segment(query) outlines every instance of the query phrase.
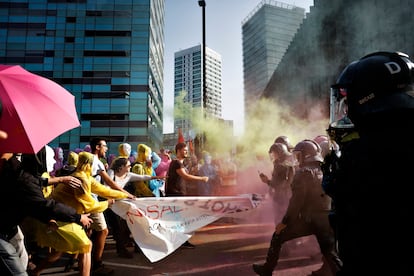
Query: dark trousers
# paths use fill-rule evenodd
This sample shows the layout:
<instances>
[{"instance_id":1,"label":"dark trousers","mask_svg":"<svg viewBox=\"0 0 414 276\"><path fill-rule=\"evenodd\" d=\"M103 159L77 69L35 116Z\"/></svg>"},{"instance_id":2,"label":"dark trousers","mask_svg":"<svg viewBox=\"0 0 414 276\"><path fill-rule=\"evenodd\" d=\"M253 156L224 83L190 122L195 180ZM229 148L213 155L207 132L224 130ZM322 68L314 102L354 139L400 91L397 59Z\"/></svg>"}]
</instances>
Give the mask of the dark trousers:
<instances>
[{"instance_id":1,"label":"dark trousers","mask_svg":"<svg viewBox=\"0 0 414 276\"><path fill-rule=\"evenodd\" d=\"M334 276L337 271L338 271L340 262L335 249L335 241L333 232L329 224L327 213L326 215L307 219L301 218L291 223L279 234L273 233L265 264L265 269L268 271L273 271L277 264L280 256L280 252L283 244L288 241L297 238L311 235L315 235L323 256L324 256L324 261L329 267Z\"/></svg>"},{"instance_id":2,"label":"dark trousers","mask_svg":"<svg viewBox=\"0 0 414 276\"><path fill-rule=\"evenodd\" d=\"M104 212L109 228L110 229L114 239L116 243L116 249L118 253L125 249L127 244L130 240L130 231L129 229L126 221L118 215L108 208Z\"/></svg>"}]
</instances>

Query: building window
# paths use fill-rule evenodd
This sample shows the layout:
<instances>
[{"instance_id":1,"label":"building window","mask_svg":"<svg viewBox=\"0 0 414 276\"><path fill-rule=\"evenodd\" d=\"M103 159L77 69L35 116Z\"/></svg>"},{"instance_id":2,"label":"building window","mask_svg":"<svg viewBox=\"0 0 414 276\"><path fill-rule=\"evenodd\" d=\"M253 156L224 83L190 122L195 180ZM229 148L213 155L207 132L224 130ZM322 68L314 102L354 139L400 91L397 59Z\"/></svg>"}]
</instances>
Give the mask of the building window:
<instances>
[{"instance_id":1,"label":"building window","mask_svg":"<svg viewBox=\"0 0 414 276\"><path fill-rule=\"evenodd\" d=\"M64 63L67 63L65 64L69 63L73 63L74 62L74 58L72 57L65 57L64 59Z\"/></svg>"},{"instance_id":2,"label":"building window","mask_svg":"<svg viewBox=\"0 0 414 276\"><path fill-rule=\"evenodd\" d=\"M72 43L76 40L75 39L74 37L65 37L65 43Z\"/></svg>"},{"instance_id":3,"label":"building window","mask_svg":"<svg viewBox=\"0 0 414 276\"><path fill-rule=\"evenodd\" d=\"M66 17L66 23L76 23L76 17Z\"/></svg>"}]
</instances>

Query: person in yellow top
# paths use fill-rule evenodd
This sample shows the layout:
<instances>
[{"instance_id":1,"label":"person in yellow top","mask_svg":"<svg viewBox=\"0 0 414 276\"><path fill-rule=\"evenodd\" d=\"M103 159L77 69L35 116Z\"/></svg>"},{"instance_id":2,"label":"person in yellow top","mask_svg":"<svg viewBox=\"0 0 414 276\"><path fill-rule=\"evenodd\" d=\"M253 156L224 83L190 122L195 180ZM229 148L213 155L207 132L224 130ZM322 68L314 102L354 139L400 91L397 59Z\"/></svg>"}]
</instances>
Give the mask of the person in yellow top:
<instances>
[{"instance_id":1,"label":"person in yellow top","mask_svg":"<svg viewBox=\"0 0 414 276\"><path fill-rule=\"evenodd\" d=\"M91 168L94 156L91 152L79 152L76 170L70 175L82 181L81 188L76 189L68 185L57 185L53 190L49 197L57 201L74 208L78 214L87 214L97 212L102 212L115 202L115 199L120 199L127 198L129 195L121 191L115 190L103 185L93 177ZM49 246L58 250L55 256L59 256L58 252L78 253L80 260L88 259L88 262L83 264L83 270L80 275L89 275L91 266L91 250L90 241L86 234L82 228L74 229L75 225L67 225L73 228L66 229L56 234L64 235L63 239L58 235L41 235L38 242L44 246ZM83 240L85 244L83 250L67 250L69 243L75 243L78 247ZM97 201L92 195L92 193L108 199L104 201ZM56 229L62 228L59 222L56 222ZM49 229L54 227L50 225L43 228L49 227ZM45 229L45 233L50 232Z\"/></svg>"},{"instance_id":2,"label":"person in yellow top","mask_svg":"<svg viewBox=\"0 0 414 276\"><path fill-rule=\"evenodd\" d=\"M59 259L63 253L73 254L74 258L78 259L80 276L90 276L91 260L91 256L92 244L83 227L88 227L92 221L89 217L89 214L81 214L70 208L74 214L78 213L85 219L85 223L79 224L74 222L62 221L55 219L51 219L46 223L39 220L33 217L26 217L21 224L23 230L29 238L28 241L34 242L41 248L49 248L47 256L39 261L34 268L31 267L28 271L30 276L36 276L41 275L41 272ZM77 190L81 184L80 180L72 176L51 176L49 172L53 171L54 159L54 152L52 148L47 145L44 147L45 155L45 160L46 168L41 177L48 180L48 187L53 187L49 189L42 188L43 197L48 199L56 186L67 186L61 183L65 183L70 179L76 180L78 185L67 185L71 189ZM23 156L23 161L27 157ZM43 167L39 172L44 169Z\"/></svg>"},{"instance_id":3,"label":"person in yellow top","mask_svg":"<svg viewBox=\"0 0 414 276\"><path fill-rule=\"evenodd\" d=\"M118 157L122 157L129 158L129 157L131 153L131 145L128 143L122 143L118 145Z\"/></svg>"},{"instance_id":4,"label":"person in yellow top","mask_svg":"<svg viewBox=\"0 0 414 276\"><path fill-rule=\"evenodd\" d=\"M138 144L137 149L138 155L135 164L132 165L131 171L136 174L141 175L153 175L153 170L151 157L152 153L152 149L148 146L144 144ZM154 195L149 186L149 181L140 180L134 182L134 189L133 194L138 197L153 197Z\"/></svg>"},{"instance_id":5,"label":"person in yellow top","mask_svg":"<svg viewBox=\"0 0 414 276\"><path fill-rule=\"evenodd\" d=\"M91 169L93 160L93 154L86 152L80 152L76 169L72 176L80 179L82 183L81 185L82 189L74 189L67 185L59 185L55 188L50 196L57 201L64 203L69 206L73 207L79 214L102 212L115 202L115 199L124 199L130 196L126 193L118 190L115 190L107 186L103 185L94 178L91 173ZM109 199L104 201L96 201L92 195L92 193L104 198Z\"/></svg>"}]
</instances>

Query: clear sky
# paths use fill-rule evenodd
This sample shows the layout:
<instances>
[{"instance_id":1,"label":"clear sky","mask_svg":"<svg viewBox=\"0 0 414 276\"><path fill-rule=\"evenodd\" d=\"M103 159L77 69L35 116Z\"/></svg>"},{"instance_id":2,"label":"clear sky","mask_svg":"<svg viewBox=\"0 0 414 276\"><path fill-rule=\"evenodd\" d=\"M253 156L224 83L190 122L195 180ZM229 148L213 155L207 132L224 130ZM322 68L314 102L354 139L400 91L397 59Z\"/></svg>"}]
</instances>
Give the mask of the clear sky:
<instances>
[{"instance_id":1,"label":"clear sky","mask_svg":"<svg viewBox=\"0 0 414 276\"><path fill-rule=\"evenodd\" d=\"M221 54L222 60L222 117L227 120L234 120L235 135L241 134L244 123L243 73L242 52L242 22L256 7L263 0L207 0L205 9L206 31L206 46ZM170 133L174 132L173 125L174 79L174 53L202 43L202 9L198 4L198 0L165 0L165 56L164 79L164 133ZM309 11L309 6L313 4L313 0L284 0L279 2L302 7Z\"/></svg>"}]
</instances>

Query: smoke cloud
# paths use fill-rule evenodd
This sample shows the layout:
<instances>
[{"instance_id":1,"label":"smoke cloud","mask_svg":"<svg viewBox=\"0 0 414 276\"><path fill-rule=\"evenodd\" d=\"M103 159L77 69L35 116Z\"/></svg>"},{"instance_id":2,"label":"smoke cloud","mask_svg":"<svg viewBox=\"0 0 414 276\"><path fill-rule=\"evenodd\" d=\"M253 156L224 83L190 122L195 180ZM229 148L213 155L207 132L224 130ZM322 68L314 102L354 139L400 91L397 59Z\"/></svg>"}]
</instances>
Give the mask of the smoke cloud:
<instances>
[{"instance_id":1,"label":"smoke cloud","mask_svg":"<svg viewBox=\"0 0 414 276\"><path fill-rule=\"evenodd\" d=\"M323 112L327 108L321 103L310 107L304 106L300 108L309 109L307 113L307 118L299 118L298 113L303 114L303 112L297 112L291 109L289 105L281 104L273 99L263 98L251 104L246 120L244 133L240 136L234 136L232 127L224 121L204 115L201 107L193 107L191 103L185 101L186 95L184 91L175 99L174 116L178 119L186 119L191 118L192 126L196 133L204 133L207 141L204 150L210 152L215 157L219 156L223 153L234 153L238 164L242 168L249 167L255 164L258 159L268 159L268 150L277 136L283 135L288 136L293 146L294 145L304 139L312 139L318 135L325 134L328 126L329 120ZM298 105L294 105L296 109Z\"/></svg>"}]
</instances>

